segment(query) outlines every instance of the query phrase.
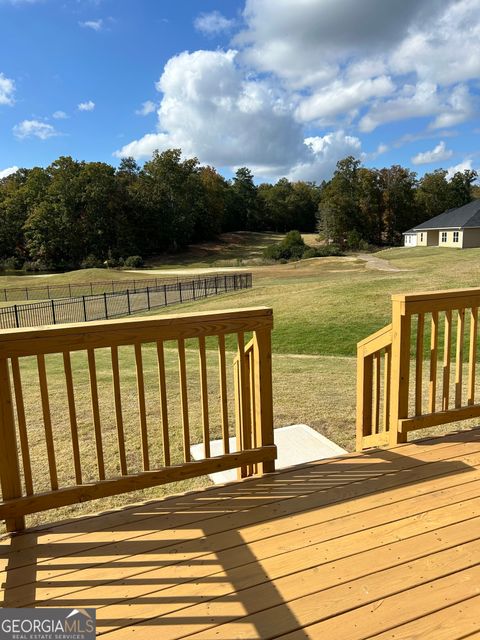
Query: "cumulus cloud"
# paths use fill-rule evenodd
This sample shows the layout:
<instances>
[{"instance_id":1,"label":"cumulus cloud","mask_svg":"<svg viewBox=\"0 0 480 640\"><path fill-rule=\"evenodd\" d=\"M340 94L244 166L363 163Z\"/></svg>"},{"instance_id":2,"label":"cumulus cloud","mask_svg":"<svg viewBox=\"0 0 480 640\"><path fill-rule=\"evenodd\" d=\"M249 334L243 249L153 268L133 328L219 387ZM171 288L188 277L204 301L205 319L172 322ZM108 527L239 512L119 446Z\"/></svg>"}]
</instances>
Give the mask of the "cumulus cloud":
<instances>
[{"instance_id":1,"label":"cumulus cloud","mask_svg":"<svg viewBox=\"0 0 480 640\"><path fill-rule=\"evenodd\" d=\"M303 122L329 121L340 116L347 119L360 115L359 106L368 111L369 103L374 100L372 111L361 122L360 130L371 131L380 123L420 116L436 118L430 125L435 128L453 126L474 116L475 112L466 83L480 77L480 0L410 0L394 3L381 0L302 0L293 12L290 0L247 0L244 14L246 28L233 39L241 51L241 59L247 65L261 72L272 73L292 90L301 90L302 98L297 110L297 117ZM455 85L457 104L447 102L445 96ZM408 92L418 86L416 104L410 105ZM434 87L437 95L425 96L426 87Z\"/></svg>"},{"instance_id":2,"label":"cumulus cloud","mask_svg":"<svg viewBox=\"0 0 480 640\"><path fill-rule=\"evenodd\" d=\"M155 148L181 147L186 155L197 155L201 161L221 167L247 165L260 171L275 174L283 173L307 153L303 140L302 127L294 120L291 106L281 93L266 81L246 79L241 68L236 63L236 51L198 51L191 53L185 52L169 60L156 87L163 95L158 112L158 131L147 135L126 145L114 154L120 157L131 155L137 158L148 157Z\"/></svg>"},{"instance_id":3,"label":"cumulus cloud","mask_svg":"<svg viewBox=\"0 0 480 640\"><path fill-rule=\"evenodd\" d=\"M0 180L10 175L15 173L20 168L17 166L11 166L13 167L8 167L2 170L0 170Z\"/></svg>"},{"instance_id":4,"label":"cumulus cloud","mask_svg":"<svg viewBox=\"0 0 480 640\"><path fill-rule=\"evenodd\" d=\"M59 134L52 125L36 120L24 120L13 127L13 133L17 138L22 139L34 137L45 140L51 137L59 135Z\"/></svg>"},{"instance_id":5,"label":"cumulus cloud","mask_svg":"<svg viewBox=\"0 0 480 640\"><path fill-rule=\"evenodd\" d=\"M222 32L230 31L235 24L235 20L226 18L218 11L216 10L209 13L202 13L195 19L194 24L196 29L205 35L210 36L216 35Z\"/></svg>"},{"instance_id":6,"label":"cumulus cloud","mask_svg":"<svg viewBox=\"0 0 480 640\"><path fill-rule=\"evenodd\" d=\"M318 121L323 124L332 122L341 114L355 115L357 108L371 98L390 94L395 90L395 86L389 77L381 76L373 79L360 80L356 82L335 81L322 90L301 101L296 110L296 117L303 122Z\"/></svg>"},{"instance_id":7,"label":"cumulus cloud","mask_svg":"<svg viewBox=\"0 0 480 640\"><path fill-rule=\"evenodd\" d=\"M52 115L53 118L56 119L67 119L68 117L68 116L65 112L61 110L56 110Z\"/></svg>"},{"instance_id":8,"label":"cumulus cloud","mask_svg":"<svg viewBox=\"0 0 480 640\"><path fill-rule=\"evenodd\" d=\"M79 23L80 27L87 28L93 30L97 32L101 31L103 27L103 22L102 18L97 20L91 20L80 22Z\"/></svg>"},{"instance_id":9,"label":"cumulus cloud","mask_svg":"<svg viewBox=\"0 0 480 640\"><path fill-rule=\"evenodd\" d=\"M134 112L138 115L145 116L150 114L154 112L156 108L156 104L152 101L150 100L146 100L148 101L143 102L140 108Z\"/></svg>"},{"instance_id":10,"label":"cumulus cloud","mask_svg":"<svg viewBox=\"0 0 480 640\"><path fill-rule=\"evenodd\" d=\"M448 159L453 155L453 151L447 149L444 141L442 141L431 150L424 152L420 152L412 158L412 163L417 165L422 164L429 164L439 162Z\"/></svg>"},{"instance_id":11,"label":"cumulus cloud","mask_svg":"<svg viewBox=\"0 0 480 640\"><path fill-rule=\"evenodd\" d=\"M449 180L458 172L462 172L466 170L473 170L472 163L472 159L466 159L459 164L449 167L447 170L447 179Z\"/></svg>"},{"instance_id":12,"label":"cumulus cloud","mask_svg":"<svg viewBox=\"0 0 480 640\"><path fill-rule=\"evenodd\" d=\"M307 157L303 160L294 165L288 173L289 180L306 180L320 182L324 179L329 179L333 173L337 162L348 155L352 155L357 157L361 155L361 142L358 137L346 135L340 130L321 137L317 136L306 138L304 142L307 152Z\"/></svg>"},{"instance_id":13,"label":"cumulus cloud","mask_svg":"<svg viewBox=\"0 0 480 640\"><path fill-rule=\"evenodd\" d=\"M13 80L7 77L2 73L0 73L0 105L14 105L14 100L15 84Z\"/></svg>"},{"instance_id":14,"label":"cumulus cloud","mask_svg":"<svg viewBox=\"0 0 480 640\"><path fill-rule=\"evenodd\" d=\"M79 111L84 111L88 112L89 111L93 111L95 108L95 104L93 101L89 100L89 101L79 103L77 107Z\"/></svg>"}]
</instances>

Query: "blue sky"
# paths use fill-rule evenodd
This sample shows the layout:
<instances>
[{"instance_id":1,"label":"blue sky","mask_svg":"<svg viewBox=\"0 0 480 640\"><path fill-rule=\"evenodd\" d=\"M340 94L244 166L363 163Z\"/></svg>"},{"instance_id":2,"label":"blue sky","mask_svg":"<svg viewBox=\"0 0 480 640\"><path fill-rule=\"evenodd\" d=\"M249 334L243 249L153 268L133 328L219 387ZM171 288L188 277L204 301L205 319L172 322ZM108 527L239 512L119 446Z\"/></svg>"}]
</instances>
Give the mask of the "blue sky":
<instances>
[{"instance_id":1,"label":"blue sky","mask_svg":"<svg viewBox=\"0 0 480 640\"><path fill-rule=\"evenodd\" d=\"M142 164L156 148L178 147L229 175L239 166L248 165L259 179L274 180L281 176L319 181L330 177L338 159L353 153L369 166L406 165L422 174L437 168L479 168L480 20L480 0L256 0L175 0L0 0L0 177L16 167L46 166L60 155L117 164L123 155L133 155Z\"/></svg>"}]
</instances>

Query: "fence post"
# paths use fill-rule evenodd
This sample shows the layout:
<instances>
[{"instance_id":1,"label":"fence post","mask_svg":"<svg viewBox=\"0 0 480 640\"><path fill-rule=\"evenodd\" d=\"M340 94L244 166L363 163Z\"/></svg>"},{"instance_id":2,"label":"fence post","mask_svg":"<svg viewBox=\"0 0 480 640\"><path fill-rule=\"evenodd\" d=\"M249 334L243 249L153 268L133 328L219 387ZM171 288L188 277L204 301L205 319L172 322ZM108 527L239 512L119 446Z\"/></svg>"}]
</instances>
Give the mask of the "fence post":
<instances>
[{"instance_id":1,"label":"fence post","mask_svg":"<svg viewBox=\"0 0 480 640\"><path fill-rule=\"evenodd\" d=\"M106 319L108 319L108 314L107 297L106 292L104 292L103 295L104 299L105 315Z\"/></svg>"},{"instance_id":2,"label":"fence post","mask_svg":"<svg viewBox=\"0 0 480 640\"><path fill-rule=\"evenodd\" d=\"M216 274L215 276L215 295L219 294L218 293L218 282L217 278L218 278Z\"/></svg>"},{"instance_id":3,"label":"fence post","mask_svg":"<svg viewBox=\"0 0 480 640\"><path fill-rule=\"evenodd\" d=\"M204 280L204 284L205 296L206 298L208 294L207 291L207 279L205 276Z\"/></svg>"},{"instance_id":4,"label":"fence post","mask_svg":"<svg viewBox=\"0 0 480 640\"><path fill-rule=\"evenodd\" d=\"M182 295L182 283L180 282L178 282L179 288L179 298L181 304L183 302Z\"/></svg>"},{"instance_id":5,"label":"fence post","mask_svg":"<svg viewBox=\"0 0 480 640\"><path fill-rule=\"evenodd\" d=\"M406 312L405 301L399 296L392 296L392 339L391 374L391 394L389 420L390 447L407 441L407 434L399 432L399 419L408 417L409 387L410 352L411 317Z\"/></svg>"},{"instance_id":6,"label":"fence post","mask_svg":"<svg viewBox=\"0 0 480 640\"><path fill-rule=\"evenodd\" d=\"M28 287L27 288L26 286L25 291L26 300L29 300L29 296Z\"/></svg>"},{"instance_id":7,"label":"fence post","mask_svg":"<svg viewBox=\"0 0 480 640\"><path fill-rule=\"evenodd\" d=\"M16 327L19 328L20 326L19 322L18 309L16 303L14 306L14 311L16 322Z\"/></svg>"},{"instance_id":8,"label":"fence post","mask_svg":"<svg viewBox=\"0 0 480 640\"><path fill-rule=\"evenodd\" d=\"M48 284L47 287L47 298L50 299L50 288Z\"/></svg>"},{"instance_id":9,"label":"fence post","mask_svg":"<svg viewBox=\"0 0 480 640\"><path fill-rule=\"evenodd\" d=\"M225 273L224 278L224 292L228 291L227 290L227 276Z\"/></svg>"},{"instance_id":10,"label":"fence post","mask_svg":"<svg viewBox=\"0 0 480 640\"><path fill-rule=\"evenodd\" d=\"M268 328L256 330L253 334L254 356L254 382L255 392L254 396L256 401L254 409L256 436L256 445L260 447L274 444L273 413L272 384L272 364L271 341L271 330L268 326ZM264 461L258 465L260 473L266 473L275 471L275 461Z\"/></svg>"},{"instance_id":11,"label":"fence post","mask_svg":"<svg viewBox=\"0 0 480 640\"><path fill-rule=\"evenodd\" d=\"M21 497L22 493L18 453L10 378L7 359L3 357L0 361L0 478L3 501L11 500ZM25 529L25 520L23 516L5 519L5 523L7 532L19 531Z\"/></svg>"},{"instance_id":12,"label":"fence post","mask_svg":"<svg viewBox=\"0 0 480 640\"><path fill-rule=\"evenodd\" d=\"M72 297L71 285L70 283L68 284L69 290L69 297Z\"/></svg>"},{"instance_id":13,"label":"fence post","mask_svg":"<svg viewBox=\"0 0 480 640\"><path fill-rule=\"evenodd\" d=\"M85 322L87 321L87 317L86 304L85 296L84 295L82 296L83 302L84 316Z\"/></svg>"},{"instance_id":14,"label":"fence post","mask_svg":"<svg viewBox=\"0 0 480 640\"><path fill-rule=\"evenodd\" d=\"M167 289L167 285L165 284L163 285L164 289L164 294L165 306L168 306Z\"/></svg>"},{"instance_id":15,"label":"fence post","mask_svg":"<svg viewBox=\"0 0 480 640\"><path fill-rule=\"evenodd\" d=\"M51 302L52 316L53 320L53 324L56 324L56 320L55 309L54 301L52 298Z\"/></svg>"},{"instance_id":16,"label":"fence post","mask_svg":"<svg viewBox=\"0 0 480 640\"><path fill-rule=\"evenodd\" d=\"M127 309L128 315L131 315L131 309L130 296L130 292L128 288L127 290Z\"/></svg>"},{"instance_id":17,"label":"fence post","mask_svg":"<svg viewBox=\"0 0 480 640\"><path fill-rule=\"evenodd\" d=\"M147 307L149 311L151 309L150 300L150 290L148 286L147 286L146 290L147 294Z\"/></svg>"},{"instance_id":18,"label":"fence post","mask_svg":"<svg viewBox=\"0 0 480 640\"><path fill-rule=\"evenodd\" d=\"M192 284L193 298L194 302L196 300L195 289L195 280L192 280Z\"/></svg>"}]
</instances>

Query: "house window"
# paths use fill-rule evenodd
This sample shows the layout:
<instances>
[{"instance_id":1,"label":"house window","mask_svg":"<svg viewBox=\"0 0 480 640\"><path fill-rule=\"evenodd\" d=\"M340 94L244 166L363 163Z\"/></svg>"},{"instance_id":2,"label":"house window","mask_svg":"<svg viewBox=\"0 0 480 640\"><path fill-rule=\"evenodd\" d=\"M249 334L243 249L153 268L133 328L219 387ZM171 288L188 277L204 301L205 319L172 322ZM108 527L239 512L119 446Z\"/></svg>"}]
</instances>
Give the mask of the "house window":
<instances>
[{"instance_id":1,"label":"house window","mask_svg":"<svg viewBox=\"0 0 480 640\"><path fill-rule=\"evenodd\" d=\"M447 233L446 231L442 231L441 234L441 242L443 243L447 242Z\"/></svg>"},{"instance_id":2,"label":"house window","mask_svg":"<svg viewBox=\"0 0 480 640\"><path fill-rule=\"evenodd\" d=\"M459 241L459 233L458 231L454 231L453 234L453 241L454 243L458 243Z\"/></svg>"},{"instance_id":3,"label":"house window","mask_svg":"<svg viewBox=\"0 0 480 640\"><path fill-rule=\"evenodd\" d=\"M423 242L424 236L424 235L423 231L420 235L420 241Z\"/></svg>"}]
</instances>

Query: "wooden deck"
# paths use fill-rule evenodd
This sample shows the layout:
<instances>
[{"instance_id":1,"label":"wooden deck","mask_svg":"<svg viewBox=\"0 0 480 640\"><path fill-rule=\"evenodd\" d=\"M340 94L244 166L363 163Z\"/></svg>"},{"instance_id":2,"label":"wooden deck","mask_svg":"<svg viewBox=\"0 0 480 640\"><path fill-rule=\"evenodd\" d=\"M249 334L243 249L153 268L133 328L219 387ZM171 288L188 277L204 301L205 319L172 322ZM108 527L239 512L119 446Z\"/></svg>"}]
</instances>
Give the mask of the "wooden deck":
<instances>
[{"instance_id":1,"label":"wooden deck","mask_svg":"<svg viewBox=\"0 0 480 640\"><path fill-rule=\"evenodd\" d=\"M3 606L96 607L98 632L110 640L129 638L163 640L190 637L207 639L272 638L339 640L377 639L449 640L480 637L480 429L389 449L350 455L228 485L30 531L1 542Z\"/></svg>"}]
</instances>

